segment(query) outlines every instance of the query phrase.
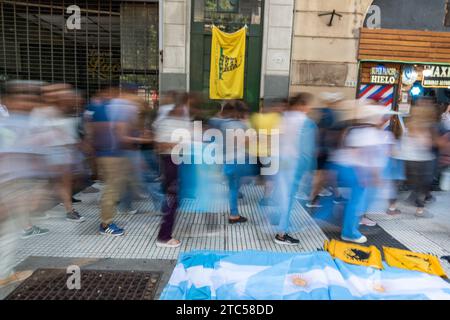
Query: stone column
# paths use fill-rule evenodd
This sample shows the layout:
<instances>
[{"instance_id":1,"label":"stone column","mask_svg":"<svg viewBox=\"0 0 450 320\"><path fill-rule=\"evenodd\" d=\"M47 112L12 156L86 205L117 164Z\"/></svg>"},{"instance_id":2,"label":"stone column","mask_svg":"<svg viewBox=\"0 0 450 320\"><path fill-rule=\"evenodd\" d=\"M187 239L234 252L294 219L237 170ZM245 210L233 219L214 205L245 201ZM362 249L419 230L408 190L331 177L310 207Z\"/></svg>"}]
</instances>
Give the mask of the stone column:
<instances>
[{"instance_id":1,"label":"stone column","mask_svg":"<svg viewBox=\"0 0 450 320\"><path fill-rule=\"evenodd\" d=\"M262 92L265 100L283 97L287 97L289 92L289 77L291 53L294 4L294 0L267 0L265 2L263 50L262 73Z\"/></svg>"},{"instance_id":2,"label":"stone column","mask_svg":"<svg viewBox=\"0 0 450 320\"><path fill-rule=\"evenodd\" d=\"M163 28L162 35L163 57L163 62L161 66L160 77L160 91L163 92L169 90L188 90L187 82L188 58L189 43L188 42L188 33L190 20L188 17L189 0L162 0L159 4L163 6L162 13L162 24Z\"/></svg>"}]
</instances>

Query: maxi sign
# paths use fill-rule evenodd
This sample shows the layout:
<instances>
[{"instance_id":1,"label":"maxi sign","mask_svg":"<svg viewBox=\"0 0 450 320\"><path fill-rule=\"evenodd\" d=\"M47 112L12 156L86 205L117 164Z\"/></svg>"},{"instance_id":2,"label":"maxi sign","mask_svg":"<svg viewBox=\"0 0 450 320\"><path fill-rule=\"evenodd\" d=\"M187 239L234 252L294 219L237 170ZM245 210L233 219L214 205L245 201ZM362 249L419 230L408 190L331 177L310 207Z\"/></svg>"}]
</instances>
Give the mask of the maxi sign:
<instances>
[{"instance_id":1,"label":"maxi sign","mask_svg":"<svg viewBox=\"0 0 450 320\"><path fill-rule=\"evenodd\" d=\"M379 66L371 68L370 78L370 82L373 84L387 84L392 85L396 84L399 76L398 70L395 68L387 68L383 66Z\"/></svg>"},{"instance_id":2,"label":"maxi sign","mask_svg":"<svg viewBox=\"0 0 450 320\"><path fill-rule=\"evenodd\" d=\"M434 65L424 65L423 75L422 86L429 88L450 88L450 66Z\"/></svg>"}]
</instances>

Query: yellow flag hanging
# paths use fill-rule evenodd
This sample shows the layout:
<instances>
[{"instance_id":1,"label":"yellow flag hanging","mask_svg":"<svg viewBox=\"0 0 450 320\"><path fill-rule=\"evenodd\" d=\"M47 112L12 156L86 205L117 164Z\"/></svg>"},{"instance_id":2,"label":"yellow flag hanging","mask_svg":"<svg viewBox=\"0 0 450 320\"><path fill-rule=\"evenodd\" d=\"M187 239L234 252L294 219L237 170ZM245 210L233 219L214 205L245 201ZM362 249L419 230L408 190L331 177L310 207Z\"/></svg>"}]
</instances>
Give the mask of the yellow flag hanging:
<instances>
[{"instance_id":1,"label":"yellow flag hanging","mask_svg":"<svg viewBox=\"0 0 450 320\"><path fill-rule=\"evenodd\" d=\"M379 250L375 246L371 246L367 247L351 243L342 242L337 240L332 239L331 242L325 241L324 245L324 249L329 252L332 257L339 259L347 263L352 264L379 269L383 269L381 254Z\"/></svg>"},{"instance_id":2,"label":"yellow flag hanging","mask_svg":"<svg viewBox=\"0 0 450 320\"><path fill-rule=\"evenodd\" d=\"M385 259L389 266L404 269L422 272L443 277L447 277L445 272L442 267L437 257L432 255L419 253L394 248L384 247L383 248Z\"/></svg>"},{"instance_id":3,"label":"yellow flag hanging","mask_svg":"<svg viewBox=\"0 0 450 320\"><path fill-rule=\"evenodd\" d=\"M225 33L213 25L212 32L211 59L210 78L210 99L242 99L244 94L244 79L245 61L246 39L246 29L245 27L234 33Z\"/></svg>"}]
</instances>

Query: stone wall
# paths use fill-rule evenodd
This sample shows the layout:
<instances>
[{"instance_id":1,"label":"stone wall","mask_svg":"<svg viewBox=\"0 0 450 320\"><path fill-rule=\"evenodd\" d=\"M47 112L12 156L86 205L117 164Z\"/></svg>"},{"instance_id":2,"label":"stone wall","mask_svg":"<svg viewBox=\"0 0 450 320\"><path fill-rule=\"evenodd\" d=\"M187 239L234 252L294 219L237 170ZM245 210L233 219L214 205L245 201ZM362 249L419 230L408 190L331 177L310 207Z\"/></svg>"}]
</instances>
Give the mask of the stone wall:
<instances>
[{"instance_id":1,"label":"stone wall","mask_svg":"<svg viewBox=\"0 0 450 320\"><path fill-rule=\"evenodd\" d=\"M364 19L372 0L295 0L294 29L290 83L290 95L302 91L317 93L324 91L334 92L338 91L343 93L349 98L355 98L357 79L357 56L359 33L359 29L363 24ZM319 14L331 12L334 10L343 16L341 18L335 15L332 26L328 26L330 16L319 16Z\"/></svg>"}]
</instances>

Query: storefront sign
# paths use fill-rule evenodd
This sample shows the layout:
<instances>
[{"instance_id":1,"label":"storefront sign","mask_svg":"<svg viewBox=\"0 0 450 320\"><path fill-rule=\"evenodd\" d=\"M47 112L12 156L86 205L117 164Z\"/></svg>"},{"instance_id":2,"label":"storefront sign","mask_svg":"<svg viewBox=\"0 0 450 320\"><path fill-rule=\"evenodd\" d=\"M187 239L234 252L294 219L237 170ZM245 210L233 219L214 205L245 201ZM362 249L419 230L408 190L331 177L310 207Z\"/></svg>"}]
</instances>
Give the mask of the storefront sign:
<instances>
[{"instance_id":1,"label":"storefront sign","mask_svg":"<svg viewBox=\"0 0 450 320\"><path fill-rule=\"evenodd\" d=\"M430 65L426 65L428 66L424 66L423 75L423 79L422 86L429 88L446 88L450 87L450 66Z\"/></svg>"},{"instance_id":2,"label":"storefront sign","mask_svg":"<svg viewBox=\"0 0 450 320\"><path fill-rule=\"evenodd\" d=\"M382 66L377 66L379 67L375 67L371 68L371 72L370 76L371 80L370 82L373 84L396 84L396 83L398 79L398 72L396 68L386 68Z\"/></svg>"}]
</instances>

